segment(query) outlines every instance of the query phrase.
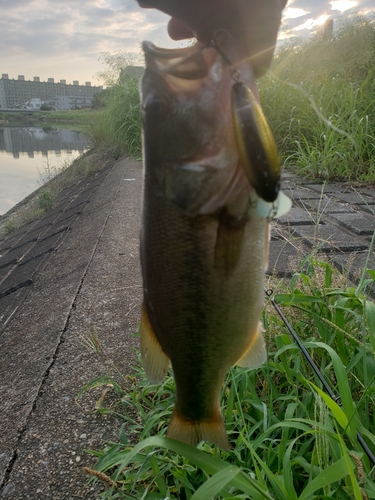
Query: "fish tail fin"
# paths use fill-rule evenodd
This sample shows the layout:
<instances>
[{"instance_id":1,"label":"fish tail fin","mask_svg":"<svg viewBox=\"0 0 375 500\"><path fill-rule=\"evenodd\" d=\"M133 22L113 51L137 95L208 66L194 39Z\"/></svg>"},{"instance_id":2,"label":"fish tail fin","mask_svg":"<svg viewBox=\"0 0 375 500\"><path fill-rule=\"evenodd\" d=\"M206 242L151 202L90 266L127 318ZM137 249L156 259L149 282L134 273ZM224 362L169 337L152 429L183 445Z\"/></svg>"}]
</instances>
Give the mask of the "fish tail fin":
<instances>
[{"instance_id":1,"label":"fish tail fin","mask_svg":"<svg viewBox=\"0 0 375 500\"><path fill-rule=\"evenodd\" d=\"M169 358L164 352L152 328L145 305L143 303L140 326L140 337L142 362L147 376L151 383L157 384L161 382L166 374L169 366Z\"/></svg>"},{"instance_id":2,"label":"fish tail fin","mask_svg":"<svg viewBox=\"0 0 375 500\"><path fill-rule=\"evenodd\" d=\"M224 424L224 420L219 408L212 418L208 418L197 421L192 420L182 415L175 406L173 410L172 417L167 432L167 437L173 439L186 443L192 446L197 446L200 441L208 441L212 442L222 449L225 450L229 450L229 444Z\"/></svg>"}]
</instances>

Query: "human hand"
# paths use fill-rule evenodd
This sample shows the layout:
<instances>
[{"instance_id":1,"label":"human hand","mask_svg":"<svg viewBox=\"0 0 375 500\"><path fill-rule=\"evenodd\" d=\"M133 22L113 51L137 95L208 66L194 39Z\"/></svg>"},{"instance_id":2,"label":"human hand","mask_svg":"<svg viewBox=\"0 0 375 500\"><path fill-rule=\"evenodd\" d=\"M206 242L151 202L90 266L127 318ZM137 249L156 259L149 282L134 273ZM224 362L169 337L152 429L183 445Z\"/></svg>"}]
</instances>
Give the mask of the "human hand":
<instances>
[{"instance_id":1,"label":"human hand","mask_svg":"<svg viewBox=\"0 0 375 500\"><path fill-rule=\"evenodd\" d=\"M239 58L249 60L252 64L256 77L261 76L270 65L276 42L277 34L281 18L281 12L288 0L141 0L137 0L142 7L156 8L172 16L168 26L168 32L172 39L178 40L195 36L201 42L208 43L213 39L215 32L222 30L227 31L236 44Z\"/></svg>"}]
</instances>

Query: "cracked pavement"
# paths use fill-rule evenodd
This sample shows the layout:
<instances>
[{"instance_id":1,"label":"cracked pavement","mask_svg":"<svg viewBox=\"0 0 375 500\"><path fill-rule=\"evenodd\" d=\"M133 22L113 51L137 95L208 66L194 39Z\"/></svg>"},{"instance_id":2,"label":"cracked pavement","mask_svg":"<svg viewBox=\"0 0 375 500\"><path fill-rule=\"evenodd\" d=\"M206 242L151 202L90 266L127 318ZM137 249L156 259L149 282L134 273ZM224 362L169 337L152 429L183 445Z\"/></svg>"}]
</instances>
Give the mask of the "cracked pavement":
<instances>
[{"instance_id":1,"label":"cracked pavement","mask_svg":"<svg viewBox=\"0 0 375 500\"><path fill-rule=\"evenodd\" d=\"M100 389L88 393L76 402L74 397L85 384L104 373L102 364L81 345L80 340L96 328L107 357L126 375L136 362L134 350L138 340L132 335L137 331L141 302L141 283L138 253L140 216L141 166L136 160L126 159L109 166L62 193L55 209L39 221L14 233L0 243L1 265L0 301L1 319L0 342L1 349L0 380L1 407L0 412L0 472L1 496L13 499L46 499L95 498L100 486L87 486L87 477L82 470L83 466L90 466L95 461L83 450L100 448L105 441L117 439L119 423L98 414L94 409L96 400L101 394Z\"/></svg>"}]
</instances>

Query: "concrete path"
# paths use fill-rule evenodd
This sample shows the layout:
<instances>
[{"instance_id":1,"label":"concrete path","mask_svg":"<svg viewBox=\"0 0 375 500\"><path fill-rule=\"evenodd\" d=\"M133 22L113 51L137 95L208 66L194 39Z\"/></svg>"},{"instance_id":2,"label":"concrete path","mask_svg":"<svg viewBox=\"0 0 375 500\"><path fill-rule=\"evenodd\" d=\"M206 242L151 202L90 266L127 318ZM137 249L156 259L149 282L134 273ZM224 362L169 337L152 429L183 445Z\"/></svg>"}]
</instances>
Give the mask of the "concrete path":
<instances>
[{"instance_id":1,"label":"concrete path","mask_svg":"<svg viewBox=\"0 0 375 500\"><path fill-rule=\"evenodd\" d=\"M96 328L107 365L115 364L124 375L132 373L131 367L136 363L134 347L138 346L138 339L131 334L137 331L141 301L141 284L139 260L139 248L141 181L141 164L131 159L122 159L61 193L54 209L41 220L0 239L0 397L0 497L12 499L51 499L96 498L101 486L88 485L82 469L94 462L84 449L100 449L106 440L117 440L120 423L109 417L99 416L94 408L96 402L103 394L101 389L90 392L77 401L75 397L84 384L105 373L102 363L82 345ZM285 175L282 188L295 200L291 213L273 223L269 272L284 278L296 271L296 261L318 246L336 266L347 267L351 261L353 279L364 264L375 225L375 190L366 188L355 191L348 185L326 185L307 183L298 177ZM375 268L375 259L372 253L369 267ZM111 404L110 393L106 403Z\"/></svg>"},{"instance_id":2,"label":"concrete path","mask_svg":"<svg viewBox=\"0 0 375 500\"><path fill-rule=\"evenodd\" d=\"M113 361L125 375L136 361L134 351L137 341L132 335L137 329L141 300L141 285L138 253L140 216L141 170L139 162L128 159L110 166L61 194L55 209L37 223L23 228L1 242L1 265L0 303L1 317L0 344L1 348L0 371L0 480L2 497L14 499L54 499L95 498L95 491L85 487L87 479L81 468L94 462L84 453L84 449L99 449L104 441L117 439L119 424L98 415L93 406L102 393L99 388L76 402L75 397L84 384L105 372L101 363L81 345L80 340L96 328L108 362Z\"/></svg>"}]
</instances>

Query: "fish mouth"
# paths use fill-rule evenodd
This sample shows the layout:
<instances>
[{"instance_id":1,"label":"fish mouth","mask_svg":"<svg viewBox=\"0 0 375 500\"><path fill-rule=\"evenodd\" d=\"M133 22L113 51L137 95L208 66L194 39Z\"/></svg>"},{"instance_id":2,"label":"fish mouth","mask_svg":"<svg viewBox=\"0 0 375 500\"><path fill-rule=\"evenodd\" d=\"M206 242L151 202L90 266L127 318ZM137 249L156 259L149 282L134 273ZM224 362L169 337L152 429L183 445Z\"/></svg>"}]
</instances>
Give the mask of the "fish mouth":
<instances>
[{"instance_id":1,"label":"fish mouth","mask_svg":"<svg viewBox=\"0 0 375 500\"><path fill-rule=\"evenodd\" d=\"M187 80L197 80L206 78L218 55L217 51L213 47L205 46L198 42L190 47L174 49L169 49L156 46L152 42L144 41L142 46L145 56L147 69L164 75L168 75Z\"/></svg>"},{"instance_id":2,"label":"fish mouth","mask_svg":"<svg viewBox=\"0 0 375 500\"><path fill-rule=\"evenodd\" d=\"M146 74L152 90L144 100L144 109L148 108L149 118L155 110L155 122L159 121L156 116L166 116L162 109L173 109L174 103L189 114L191 103L202 110L201 117L217 116L220 121L224 119L228 130L222 134L230 142L234 136L239 160L250 184L255 190L259 197L270 203L276 201L280 188L280 165L275 141L260 105L251 63L240 63L235 66L231 64L231 60L236 60L235 46L229 42L233 41L228 37L219 41L215 40L209 45L203 45L199 42L192 46L180 49L165 49L148 42L143 43L147 69ZM220 152L223 144L208 134L205 142L200 135L200 152L204 161L199 163L196 158L197 152L195 148L178 153L187 165L220 164ZM198 111L190 117L199 127ZM190 174L197 171L190 168ZM215 126L212 120L210 126Z\"/></svg>"},{"instance_id":3,"label":"fish mouth","mask_svg":"<svg viewBox=\"0 0 375 500\"><path fill-rule=\"evenodd\" d=\"M259 102L258 93L253 71L252 64L248 61L235 65L230 64L233 48L229 46L221 48L215 43L209 44L204 44L198 41L194 45L183 48L170 49L157 46L151 42L145 40L142 45L145 56L147 70L153 71L165 77L169 76L178 78L181 85L181 80L188 80L191 85L194 80L197 81L202 80L210 76L217 80L221 77L219 66L222 70L227 67L229 72L233 73L233 84L238 75L252 91ZM214 64L220 59L221 64ZM229 56L225 53L227 47Z\"/></svg>"}]
</instances>

